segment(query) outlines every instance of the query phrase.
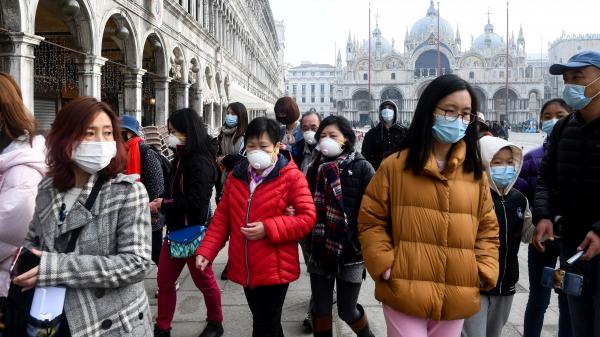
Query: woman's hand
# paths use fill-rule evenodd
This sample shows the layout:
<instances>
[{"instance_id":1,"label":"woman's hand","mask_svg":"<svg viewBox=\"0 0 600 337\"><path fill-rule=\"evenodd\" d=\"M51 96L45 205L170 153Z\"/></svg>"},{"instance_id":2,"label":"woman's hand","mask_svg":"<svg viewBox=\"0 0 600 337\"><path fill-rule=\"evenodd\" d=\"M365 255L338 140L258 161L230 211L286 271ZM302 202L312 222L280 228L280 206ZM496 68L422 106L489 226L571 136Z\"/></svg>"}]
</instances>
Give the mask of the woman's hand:
<instances>
[{"instance_id":1,"label":"woman's hand","mask_svg":"<svg viewBox=\"0 0 600 337\"><path fill-rule=\"evenodd\" d=\"M285 208L284 215L289 216L295 216L295 208L291 205Z\"/></svg>"},{"instance_id":2,"label":"woman's hand","mask_svg":"<svg viewBox=\"0 0 600 337\"><path fill-rule=\"evenodd\" d=\"M391 268L388 268L381 276L384 280L388 281L391 275Z\"/></svg>"},{"instance_id":3,"label":"woman's hand","mask_svg":"<svg viewBox=\"0 0 600 337\"><path fill-rule=\"evenodd\" d=\"M203 256L201 255L197 255L196 258L196 268L202 270L200 271L204 271L207 266L209 265L210 261Z\"/></svg>"},{"instance_id":4,"label":"woman's hand","mask_svg":"<svg viewBox=\"0 0 600 337\"><path fill-rule=\"evenodd\" d=\"M281 150L285 150L287 149L287 145L282 143L279 144L279 149Z\"/></svg>"},{"instance_id":5,"label":"woman's hand","mask_svg":"<svg viewBox=\"0 0 600 337\"><path fill-rule=\"evenodd\" d=\"M13 279L13 283L23 288L22 291L23 292L27 291L33 288L37 285L38 280L39 266L37 266L18 276ZM31 253L41 258L42 252L36 249L32 249Z\"/></svg>"},{"instance_id":6,"label":"woman's hand","mask_svg":"<svg viewBox=\"0 0 600 337\"><path fill-rule=\"evenodd\" d=\"M160 212L163 199L164 198L158 198L150 202L150 209L151 213L158 213Z\"/></svg>"},{"instance_id":7,"label":"woman's hand","mask_svg":"<svg viewBox=\"0 0 600 337\"><path fill-rule=\"evenodd\" d=\"M265 237L266 233L263 222L253 222L255 223L250 223L243 227L241 229L242 234L249 240L259 240Z\"/></svg>"}]
</instances>

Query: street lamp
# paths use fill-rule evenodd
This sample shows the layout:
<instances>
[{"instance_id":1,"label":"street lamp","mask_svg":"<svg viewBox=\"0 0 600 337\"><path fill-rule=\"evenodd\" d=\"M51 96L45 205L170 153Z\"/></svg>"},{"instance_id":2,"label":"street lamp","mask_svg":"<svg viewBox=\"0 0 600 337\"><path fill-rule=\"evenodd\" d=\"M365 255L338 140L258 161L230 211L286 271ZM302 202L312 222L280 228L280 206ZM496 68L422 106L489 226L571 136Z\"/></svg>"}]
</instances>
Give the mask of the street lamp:
<instances>
[{"instance_id":1,"label":"street lamp","mask_svg":"<svg viewBox=\"0 0 600 337\"><path fill-rule=\"evenodd\" d=\"M156 103L156 99L153 97L152 97L148 99L148 104L149 104L152 111L152 125L156 125L155 119L156 117L156 111L155 107Z\"/></svg>"}]
</instances>

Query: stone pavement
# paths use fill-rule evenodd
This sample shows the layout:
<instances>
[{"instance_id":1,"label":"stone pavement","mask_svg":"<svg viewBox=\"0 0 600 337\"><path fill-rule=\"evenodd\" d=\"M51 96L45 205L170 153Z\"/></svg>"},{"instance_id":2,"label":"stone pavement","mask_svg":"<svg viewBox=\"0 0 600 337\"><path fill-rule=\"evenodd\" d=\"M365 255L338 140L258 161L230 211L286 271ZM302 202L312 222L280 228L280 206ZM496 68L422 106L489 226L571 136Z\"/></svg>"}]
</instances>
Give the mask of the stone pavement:
<instances>
[{"instance_id":1,"label":"stone pavement","mask_svg":"<svg viewBox=\"0 0 600 337\"><path fill-rule=\"evenodd\" d=\"M179 280L181 286L178 292L177 307L173 324L172 337L197 337L205 324L206 311L201 293L194 285L185 268ZM242 289L239 285L226 281L218 280L222 295L224 318L225 337L242 337L251 336L251 315ZM310 296L310 284L307 273L303 272L300 279L290 285L284 306L282 320L285 336L290 337L311 336L303 330L301 324L307 310L307 303ZM509 320L503 332L502 337L522 336L523 326L523 318L528 296L527 245L522 245L519 253L520 277ZM380 337L386 336L386 327L380 305L374 298L374 283L368 276L362 287L359 301L366 309L375 336ZM558 312L557 298L554 294L547 312L542 337L557 336ZM541 143L541 134L513 134L510 140L523 147L526 152ZM155 269L146 278L146 285L154 314L156 311L156 300L154 296L156 288ZM336 319L334 329L334 336L350 337L354 335L344 322ZM225 247L215 261L214 269L218 279L226 261L227 247ZM302 271L306 270L303 264Z\"/></svg>"}]
</instances>

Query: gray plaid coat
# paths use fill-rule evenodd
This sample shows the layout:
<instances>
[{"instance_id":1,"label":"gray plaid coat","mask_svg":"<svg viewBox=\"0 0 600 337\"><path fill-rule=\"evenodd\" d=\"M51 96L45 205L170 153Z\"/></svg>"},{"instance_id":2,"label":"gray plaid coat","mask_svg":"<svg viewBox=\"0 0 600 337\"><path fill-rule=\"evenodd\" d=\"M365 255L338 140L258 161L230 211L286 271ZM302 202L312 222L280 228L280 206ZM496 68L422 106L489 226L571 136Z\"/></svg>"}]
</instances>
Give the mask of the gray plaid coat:
<instances>
[{"instance_id":1,"label":"gray plaid coat","mask_svg":"<svg viewBox=\"0 0 600 337\"><path fill-rule=\"evenodd\" d=\"M28 248L37 248L43 251L38 278L38 286L67 286L64 311L73 337L152 336L151 314L143 280L151 265L151 227L147 193L142 184L135 181L136 176L120 175L104 184L91 210L87 210L84 205L98 176L92 175L63 223L59 226L59 214L63 196L52 187L52 178L44 178L39 186L34 217L31 223L25 244ZM78 227L82 227L74 253L57 253L63 250L67 247L55 248L55 238Z\"/></svg>"}]
</instances>

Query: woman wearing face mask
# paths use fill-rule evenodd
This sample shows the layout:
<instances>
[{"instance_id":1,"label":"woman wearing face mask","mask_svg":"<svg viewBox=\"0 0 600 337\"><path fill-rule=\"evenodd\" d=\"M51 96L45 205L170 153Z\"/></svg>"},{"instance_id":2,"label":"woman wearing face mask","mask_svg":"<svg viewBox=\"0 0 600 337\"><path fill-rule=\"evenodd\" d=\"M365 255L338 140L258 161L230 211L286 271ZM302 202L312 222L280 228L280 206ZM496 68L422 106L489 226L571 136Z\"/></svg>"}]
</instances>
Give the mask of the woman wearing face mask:
<instances>
[{"instance_id":1,"label":"woman wearing face mask","mask_svg":"<svg viewBox=\"0 0 600 337\"><path fill-rule=\"evenodd\" d=\"M291 153L292 157L294 158L298 156L302 150L297 144L303 139L303 133L298 121L300 114L299 108L293 98L286 96L278 99L274 107L274 111L278 122L282 124L280 132L281 141L279 145L280 150L285 150Z\"/></svg>"},{"instance_id":2,"label":"woman wearing face mask","mask_svg":"<svg viewBox=\"0 0 600 337\"><path fill-rule=\"evenodd\" d=\"M55 298L53 305L65 304L57 336L71 336L71 333L81 336L148 336L152 335L150 310L143 280L151 265L151 227L146 188L133 177L121 174L127 161L117 116L108 105L91 97L82 97L67 103L59 112L47 138L47 160L50 170L40 184L34 214L24 246L40 258L39 266L14 278L13 283L26 289L44 287L49 291L63 292L64 300Z\"/></svg>"},{"instance_id":3,"label":"woman wearing face mask","mask_svg":"<svg viewBox=\"0 0 600 337\"><path fill-rule=\"evenodd\" d=\"M298 278L300 273L297 241L309 232L315 222L315 209L306 180L291 159L279 153L280 129L276 122L262 116L253 120L249 125L244 138L246 146L247 158L238 163L227 180L222 198L205 238L197 251L196 264L199 269L206 270L229 238L229 280L242 285L253 317L253 337L282 337L281 312L289 284ZM286 215L286 208L289 204L295 208L295 216Z\"/></svg>"},{"instance_id":4,"label":"woman wearing face mask","mask_svg":"<svg viewBox=\"0 0 600 337\"><path fill-rule=\"evenodd\" d=\"M314 336L323 337L332 336L332 310L334 285L337 285L337 302L339 317L346 322L359 337L374 336L370 329L365 311L358 301L359 292L366 273L358 239L357 218L363 194L374 173L373 166L354 149L356 137L349 121L340 116L329 116L322 121L316 134L319 144L320 157L309 166L307 176L317 210L317 223L311 232L308 268L310 275L313 300L312 313Z\"/></svg>"},{"instance_id":5,"label":"woman wearing face mask","mask_svg":"<svg viewBox=\"0 0 600 337\"><path fill-rule=\"evenodd\" d=\"M488 179L483 173L482 161L478 150L476 118L471 111L477 111L478 103L475 92L467 82L454 75L442 75L428 85L419 99L411 126L399 152L392 154L385 159L366 190L362 203L358 221L360 233L359 237L367 269L376 283L375 297L382 302L389 336L432 337L456 337L460 335L464 319L479 311L479 291L496 287L499 271L499 228L493 206Z\"/></svg>"},{"instance_id":6,"label":"woman wearing face mask","mask_svg":"<svg viewBox=\"0 0 600 337\"><path fill-rule=\"evenodd\" d=\"M530 243L528 250L528 264L530 291L524 318L524 337L539 337L543 328L544 315L549 304L552 290L542 286L540 282L544 266L555 268L560 255L560 238L553 241L547 240L545 245L546 249L543 253L539 251ZM532 150L524 156L524 163L517 182L514 187L521 191L529 199L530 205L534 202L540 166L547 146L547 139L543 145ZM543 105L540 115L542 130L546 135L550 135L559 119L569 116L572 111L563 99L552 99ZM559 337L572 337L570 317L566 294L558 292L559 312Z\"/></svg>"},{"instance_id":7,"label":"woman wearing face mask","mask_svg":"<svg viewBox=\"0 0 600 337\"><path fill-rule=\"evenodd\" d=\"M500 257L499 261L500 271L496 287L488 291L482 291L480 295L480 310L474 315L465 320L462 337L500 337L504 326L508 319L516 291L515 286L519 279L519 272L518 253L521 242L530 243L533 236L534 228L527 198L520 192L513 188L516 181L522 165L522 152L520 148L498 137L484 136L479 141L484 166L490 178L491 193L497 218L500 226Z\"/></svg>"},{"instance_id":8,"label":"woman wearing face mask","mask_svg":"<svg viewBox=\"0 0 600 337\"><path fill-rule=\"evenodd\" d=\"M224 157L229 156L239 156L243 152L244 144L243 137L246 131L248 124L248 116L246 108L241 102L233 102L227 108L227 114L224 123L218 136L218 140L219 148L217 154L217 163L222 165ZM217 185L217 194L219 198L222 191L222 187L225 182L226 177L228 173L225 169Z\"/></svg>"},{"instance_id":9,"label":"woman wearing face mask","mask_svg":"<svg viewBox=\"0 0 600 337\"><path fill-rule=\"evenodd\" d=\"M158 210L164 214L168 235L187 229L191 230L196 226L206 226L210 218L210 202L214 185L219 176L214 163L215 151L212 147L206 130L201 119L193 109L176 110L169 118L168 125L170 132L168 140L175 153L171 171L171 188L168 198L158 199L153 202ZM202 271L194 267L195 260L193 253L186 257L175 255L168 239L163 242L157 273L158 293L158 310L154 336L159 337L170 336L171 323L175 312L176 302L176 281L186 263L192 279L203 295L207 311L207 323L200 337L217 337L223 335L221 297L220 291L211 266Z\"/></svg>"}]
</instances>

